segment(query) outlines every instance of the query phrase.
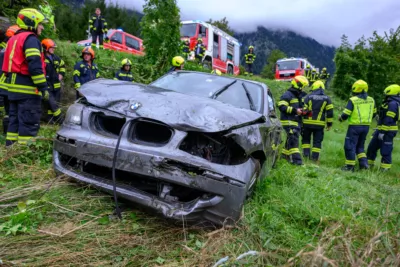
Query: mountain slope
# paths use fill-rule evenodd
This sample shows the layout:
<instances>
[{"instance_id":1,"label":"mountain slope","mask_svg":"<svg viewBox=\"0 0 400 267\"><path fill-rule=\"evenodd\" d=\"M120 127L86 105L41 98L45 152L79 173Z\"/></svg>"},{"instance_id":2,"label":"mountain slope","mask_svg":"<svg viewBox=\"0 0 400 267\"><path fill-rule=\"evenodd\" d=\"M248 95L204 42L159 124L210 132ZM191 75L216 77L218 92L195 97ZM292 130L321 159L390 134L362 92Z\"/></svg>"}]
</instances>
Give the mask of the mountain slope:
<instances>
[{"instance_id":1,"label":"mountain slope","mask_svg":"<svg viewBox=\"0 0 400 267\"><path fill-rule=\"evenodd\" d=\"M253 45L255 48L255 52L257 57L254 66L254 73L261 73L263 66L267 64L267 59L271 51L275 49L278 49L284 52L289 57L305 57L314 65L318 68L327 67L328 71L332 73L335 67L333 61L335 50L335 48L330 46L322 45L312 38L303 36L291 31L280 30L276 31L270 30L259 26L255 32L245 33L238 33L234 35L242 43L241 54L244 55L247 51L249 45ZM243 55L241 63L245 64Z\"/></svg>"}]
</instances>

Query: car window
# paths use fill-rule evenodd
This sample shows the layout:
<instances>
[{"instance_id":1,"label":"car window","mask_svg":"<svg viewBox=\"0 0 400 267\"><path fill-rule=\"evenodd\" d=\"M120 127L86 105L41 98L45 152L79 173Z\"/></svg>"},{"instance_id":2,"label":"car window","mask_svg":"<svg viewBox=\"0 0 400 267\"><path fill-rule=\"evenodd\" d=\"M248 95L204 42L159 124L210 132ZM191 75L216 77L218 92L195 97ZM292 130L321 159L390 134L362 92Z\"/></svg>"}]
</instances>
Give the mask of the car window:
<instances>
[{"instance_id":1,"label":"car window","mask_svg":"<svg viewBox=\"0 0 400 267\"><path fill-rule=\"evenodd\" d=\"M222 102L233 105L233 106L241 108L250 109L250 103L241 82L239 80L238 82L234 84L226 90L219 95L216 99Z\"/></svg>"},{"instance_id":2,"label":"car window","mask_svg":"<svg viewBox=\"0 0 400 267\"><path fill-rule=\"evenodd\" d=\"M140 45L139 41L138 41L135 39L126 35L125 38L126 42L126 46L130 48L132 48L136 50L140 50Z\"/></svg>"},{"instance_id":3,"label":"car window","mask_svg":"<svg viewBox=\"0 0 400 267\"><path fill-rule=\"evenodd\" d=\"M122 34L119 32L115 32L115 34L111 37L111 41L114 42L121 44L122 44Z\"/></svg>"}]
</instances>

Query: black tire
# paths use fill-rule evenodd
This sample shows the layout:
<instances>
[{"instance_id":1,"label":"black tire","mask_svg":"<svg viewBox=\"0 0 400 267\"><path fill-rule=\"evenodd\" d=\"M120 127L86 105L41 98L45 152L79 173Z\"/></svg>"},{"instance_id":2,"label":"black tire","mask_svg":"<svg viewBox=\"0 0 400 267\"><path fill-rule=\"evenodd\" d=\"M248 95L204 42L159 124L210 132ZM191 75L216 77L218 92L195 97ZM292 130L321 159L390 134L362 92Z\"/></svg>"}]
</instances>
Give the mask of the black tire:
<instances>
[{"instance_id":1,"label":"black tire","mask_svg":"<svg viewBox=\"0 0 400 267\"><path fill-rule=\"evenodd\" d=\"M202 65L203 67L203 69L207 69L210 70L212 65L210 61L208 60L204 60Z\"/></svg>"},{"instance_id":2,"label":"black tire","mask_svg":"<svg viewBox=\"0 0 400 267\"><path fill-rule=\"evenodd\" d=\"M228 67L227 73L231 75L233 75L233 68L230 64Z\"/></svg>"}]
</instances>

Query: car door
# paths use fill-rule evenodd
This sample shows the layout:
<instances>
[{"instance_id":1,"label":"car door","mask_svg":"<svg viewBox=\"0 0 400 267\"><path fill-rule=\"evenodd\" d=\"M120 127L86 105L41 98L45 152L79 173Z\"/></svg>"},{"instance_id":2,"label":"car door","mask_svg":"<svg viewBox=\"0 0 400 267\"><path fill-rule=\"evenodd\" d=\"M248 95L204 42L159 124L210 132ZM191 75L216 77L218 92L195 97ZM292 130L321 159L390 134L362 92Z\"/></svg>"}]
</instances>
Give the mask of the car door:
<instances>
[{"instance_id":1,"label":"car door","mask_svg":"<svg viewBox=\"0 0 400 267\"><path fill-rule=\"evenodd\" d=\"M140 51L141 49L140 42L136 39L131 36L127 35L125 35L126 46L127 52L138 55L144 54Z\"/></svg>"}]
</instances>

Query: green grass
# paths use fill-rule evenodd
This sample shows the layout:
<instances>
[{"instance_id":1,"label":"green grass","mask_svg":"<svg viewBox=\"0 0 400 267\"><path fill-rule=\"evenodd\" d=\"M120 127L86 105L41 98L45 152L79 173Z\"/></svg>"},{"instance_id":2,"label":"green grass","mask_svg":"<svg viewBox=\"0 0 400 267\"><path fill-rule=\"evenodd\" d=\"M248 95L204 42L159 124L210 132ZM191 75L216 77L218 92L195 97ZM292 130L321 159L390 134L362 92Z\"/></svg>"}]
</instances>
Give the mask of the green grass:
<instances>
[{"instance_id":1,"label":"green grass","mask_svg":"<svg viewBox=\"0 0 400 267\"><path fill-rule=\"evenodd\" d=\"M394 160L393 170L386 174L380 174L376 169L362 172L346 173L339 170L344 163L343 145L347 124L335 122L332 131L326 132L320 166L309 162L303 167L294 167L280 160L276 168L258 184L254 196L245 206L241 220L233 228L207 229L187 226L180 222L174 225L168 223L162 218L137 210L133 204L123 203L123 221L118 221L113 215L113 201L111 196L84 185L73 183L62 177L56 177L52 169L52 138L56 130L55 126L43 126L40 133L41 138L29 148L17 147L10 150L0 147L0 260L8 266L211 266L221 258L229 256L230 260L226 266L359 266L400 266L400 168L398 162L400 151L396 145L393 156ZM289 84L252 77L269 85L276 99ZM259 255L246 257L237 265L232 259L249 250L259 251ZM336 116L346 103L333 98ZM4 137L0 137L0 141L4 144Z\"/></svg>"}]
</instances>

